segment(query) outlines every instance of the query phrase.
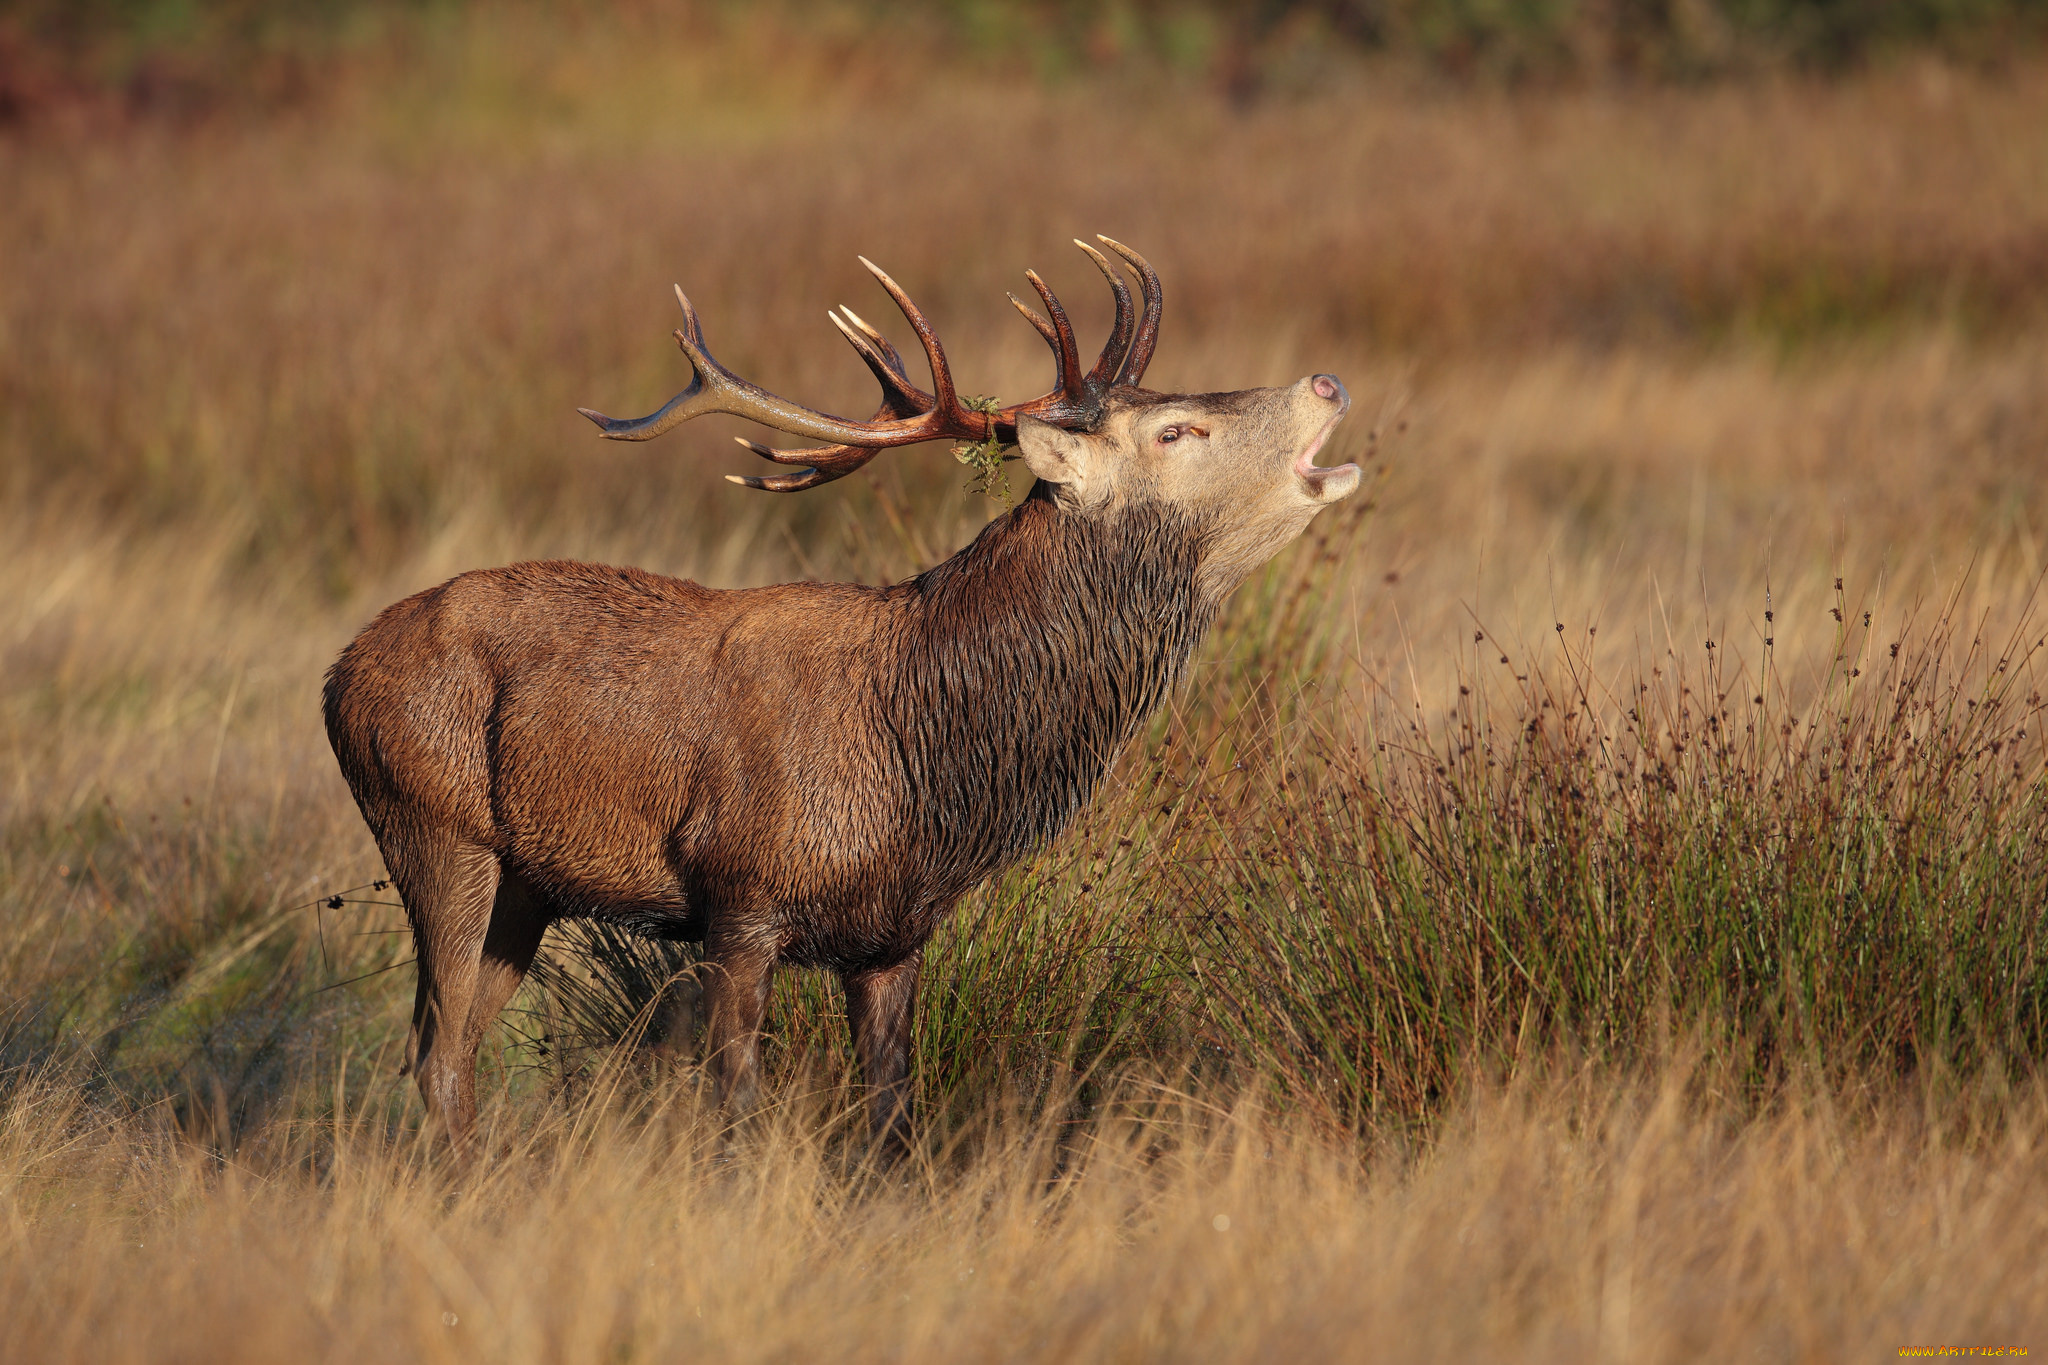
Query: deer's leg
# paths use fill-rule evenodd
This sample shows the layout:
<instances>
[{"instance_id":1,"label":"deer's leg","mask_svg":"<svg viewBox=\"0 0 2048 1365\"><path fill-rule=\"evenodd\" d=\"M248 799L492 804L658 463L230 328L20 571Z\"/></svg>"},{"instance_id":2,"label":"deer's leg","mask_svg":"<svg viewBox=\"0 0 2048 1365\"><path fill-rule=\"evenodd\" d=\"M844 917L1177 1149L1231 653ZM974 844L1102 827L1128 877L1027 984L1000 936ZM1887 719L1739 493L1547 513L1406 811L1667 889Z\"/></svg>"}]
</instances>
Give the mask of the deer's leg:
<instances>
[{"instance_id":1,"label":"deer's leg","mask_svg":"<svg viewBox=\"0 0 2048 1365\"><path fill-rule=\"evenodd\" d=\"M499 881L499 864L489 850L448 835L424 832L384 848L385 858L406 905L416 944L419 982L407 1057L432 1121L444 1127L457 1150L466 1152L475 1113L475 1041L470 1038L469 1020Z\"/></svg>"},{"instance_id":2,"label":"deer's leg","mask_svg":"<svg viewBox=\"0 0 2048 1365\"><path fill-rule=\"evenodd\" d=\"M852 1039L868 1092L871 1139L878 1157L890 1164L908 1152L911 1134L910 1071L913 1019L922 955L916 954L887 968L843 974Z\"/></svg>"},{"instance_id":3,"label":"deer's leg","mask_svg":"<svg viewBox=\"0 0 2048 1365\"><path fill-rule=\"evenodd\" d=\"M463 1047L473 1059L489 1029L517 989L531 965L551 916L546 904L519 875L501 871L488 927L482 944L475 991L470 1004Z\"/></svg>"},{"instance_id":4,"label":"deer's leg","mask_svg":"<svg viewBox=\"0 0 2048 1365\"><path fill-rule=\"evenodd\" d=\"M714 932L707 940L706 1004L709 1021L709 1058L717 1083L719 1102L734 1118L753 1110L759 1099L759 1033L767 1005L776 953L773 945L746 934L723 935Z\"/></svg>"}]
</instances>

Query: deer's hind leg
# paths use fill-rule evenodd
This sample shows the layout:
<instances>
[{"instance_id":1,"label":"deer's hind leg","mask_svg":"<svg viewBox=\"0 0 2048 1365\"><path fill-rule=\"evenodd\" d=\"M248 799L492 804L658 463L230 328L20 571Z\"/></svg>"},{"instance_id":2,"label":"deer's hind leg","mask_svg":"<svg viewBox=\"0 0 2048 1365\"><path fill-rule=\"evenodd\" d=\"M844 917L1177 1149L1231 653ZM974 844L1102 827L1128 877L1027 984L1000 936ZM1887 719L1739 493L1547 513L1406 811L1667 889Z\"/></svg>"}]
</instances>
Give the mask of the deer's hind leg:
<instances>
[{"instance_id":1,"label":"deer's hind leg","mask_svg":"<svg viewBox=\"0 0 2048 1365\"><path fill-rule=\"evenodd\" d=\"M431 1121L443 1127L457 1150L467 1152L475 1114L475 1057L483 1030L471 1024L481 985L508 998L501 971L485 974L486 943L491 939L501 871L495 854L480 845L437 831L411 831L406 838L385 841L384 857L407 908L417 950L418 982L407 1063L422 1092ZM531 947L518 960L519 975L532 957ZM524 940L514 933L513 949Z\"/></svg>"},{"instance_id":2,"label":"deer's hind leg","mask_svg":"<svg viewBox=\"0 0 2048 1365\"><path fill-rule=\"evenodd\" d=\"M522 982L533 961L553 913L547 903L517 872L501 870L480 958L476 987L470 1003L464 1046L473 1060L488 1030Z\"/></svg>"}]
</instances>

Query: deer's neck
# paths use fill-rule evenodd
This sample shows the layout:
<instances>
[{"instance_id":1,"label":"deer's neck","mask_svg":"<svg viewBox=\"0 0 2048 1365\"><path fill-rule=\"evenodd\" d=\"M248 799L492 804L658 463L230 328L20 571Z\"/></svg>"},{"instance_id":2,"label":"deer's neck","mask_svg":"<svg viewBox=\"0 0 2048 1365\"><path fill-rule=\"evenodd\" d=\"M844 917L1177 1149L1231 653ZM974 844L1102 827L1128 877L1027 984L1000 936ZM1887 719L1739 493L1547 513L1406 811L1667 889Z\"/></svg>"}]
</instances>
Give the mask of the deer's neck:
<instances>
[{"instance_id":1,"label":"deer's neck","mask_svg":"<svg viewBox=\"0 0 2048 1365\"><path fill-rule=\"evenodd\" d=\"M1085 804L1110 765L1175 683L1214 615L1196 586L1200 543L1193 529L1156 509L1137 508L1100 521L1061 511L1041 490L950 560L907 584L901 668L884 706L904 763L931 892L947 900L1061 830Z\"/></svg>"}]
</instances>

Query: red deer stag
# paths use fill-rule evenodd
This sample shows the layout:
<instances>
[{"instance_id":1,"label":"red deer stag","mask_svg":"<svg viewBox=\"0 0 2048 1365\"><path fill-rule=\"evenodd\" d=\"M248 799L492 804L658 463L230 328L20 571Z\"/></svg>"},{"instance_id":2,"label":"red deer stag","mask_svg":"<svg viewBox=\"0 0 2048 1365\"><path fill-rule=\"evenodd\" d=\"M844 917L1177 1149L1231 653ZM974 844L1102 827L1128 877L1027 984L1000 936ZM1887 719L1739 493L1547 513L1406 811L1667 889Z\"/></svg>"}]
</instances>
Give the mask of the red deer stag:
<instances>
[{"instance_id":1,"label":"red deer stag","mask_svg":"<svg viewBox=\"0 0 2048 1365\"><path fill-rule=\"evenodd\" d=\"M898 1156L909 1138L908 1058L923 944L961 895L1062 830L1180 674L1227 593L1360 483L1358 468L1313 463L1350 400L1335 377L1316 374L1284 387L1198 395L1165 395L1138 387L1156 343L1162 297L1156 273L1139 254L1103 237L1137 281L1140 305L1106 256L1082 243L1116 295L1116 321L1095 365L1084 371L1067 316L1049 287L1027 271L1046 314L1011 298L1055 353L1057 382L1045 396L1004 408L962 402L931 324L890 277L863 259L919 336L933 390L917 388L891 343L847 309L832 318L882 385L881 409L865 423L806 409L743 380L713 358L688 298L676 339L696 373L689 387L650 417L619 421L585 410L609 439L646 440L701 414L730 413L823 445L794 451L741 443L798 471L734 481L789 492L843 477L886 448L937 439L1013 444L1037 481L1030 494L945 563L890 588L807 582L724 592L630 568L546 561L467 573L387 608L354 639L327 675L323 709L332 747L409 913L419 977L408 1059L433 1117L465 1151L474 1117L474 1062L482 1036L526 973L549 922L581 915L706 945L710 1060L727 1110L742 1113L758 1098L758 1031L777 964L829 968L841 976L879 1152Z\"/></svg>"}]
</instances>

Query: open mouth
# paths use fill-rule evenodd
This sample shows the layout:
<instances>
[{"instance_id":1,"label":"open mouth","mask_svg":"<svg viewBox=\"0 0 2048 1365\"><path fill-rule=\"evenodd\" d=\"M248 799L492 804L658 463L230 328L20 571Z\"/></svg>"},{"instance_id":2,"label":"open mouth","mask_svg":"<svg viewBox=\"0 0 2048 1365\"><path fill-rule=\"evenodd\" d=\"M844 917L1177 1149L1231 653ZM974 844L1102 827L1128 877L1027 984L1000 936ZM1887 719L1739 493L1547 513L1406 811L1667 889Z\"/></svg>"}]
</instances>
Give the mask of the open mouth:
<instances>
[{"instance_id":1,"label":"open mouth","mask_svg":"<svg viewBox=\"0 0 2048 1365\"><path fill-rule=\"evenodd\" d=\"M1314 461L1336 426L1348 412L1348 401L1325 425L1295 460L1292 471L1306 485L1312 497L1323 498L1333 476L1360 474L1354 462L1328 467L1317 466Z\"/></svg>"}]
</instances>

